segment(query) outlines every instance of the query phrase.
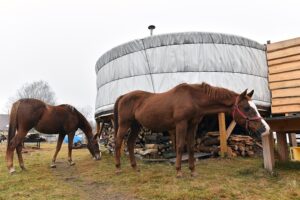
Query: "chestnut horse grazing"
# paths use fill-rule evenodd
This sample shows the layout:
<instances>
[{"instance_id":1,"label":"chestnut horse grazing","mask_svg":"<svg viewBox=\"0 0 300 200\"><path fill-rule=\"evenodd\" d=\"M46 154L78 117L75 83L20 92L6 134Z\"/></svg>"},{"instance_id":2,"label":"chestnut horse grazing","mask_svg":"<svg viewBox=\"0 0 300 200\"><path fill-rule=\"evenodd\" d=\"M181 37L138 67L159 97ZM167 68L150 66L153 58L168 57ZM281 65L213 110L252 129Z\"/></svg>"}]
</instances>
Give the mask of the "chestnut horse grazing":
<instances>
[{"instance_id":1,"label":"chestnut horse grazing","mask_svg":"<svg viewBox=\"0 0 300 200\"><path fill-rule=\"evenodd\" d=\"M61 147L65 135L68 135L68 159L70 166L75 164L72 160L72 153L73 139L76 131L79 127L84 132L88 140L88 148L93 157L98 160L100 159L100 152L98 143L95 137L93 137L91 126L82 114L72 106L64 104L65 105L54 106L48 105L41 101L36 99L21 99L14 103L11 110L9 128L7 145L6 158L7 166L10 173L16 172L13 166L13 158L14 150L16 149L21 169L25 169L21 151L22 151L22 142L28 131L34 128L41 133L52 134L59 134L56 150L52 160L51 167L56 167L55 163L57 155Z\"/></svg>"},{"instance_id":2,"label":"chestnut horse grazing","mask_svg":"<svg viewBox=\"0 0 300 200\"><path fill-rule=\"evenodd\" d=\"M254 90L247 94L247 90L240 94L234 92L223 88L215 87L205 83L199 84L187 84L183 83L166 92L157 94L141 91L134 91L119 97L116 101L114 109L115 125L115 155L116 173L121 172L120 165L120 150L123 139L129 128L131 129L127 145L132 168L138 171L134 155L134 147L137 136L141 126L147 127L151 130L158 132L167 131L176 132L176 163L177 177L182 177L181 166L181 162L183 150L186 143L189 155L189 167L192 176L196 176L194 161L194 143L196 130L204 115L225 112L231 114L233 118L238 124L259 134L269 134L270 129L266 122L260 116L255 105L251 100Z\"/></svg>"}]
</instances>

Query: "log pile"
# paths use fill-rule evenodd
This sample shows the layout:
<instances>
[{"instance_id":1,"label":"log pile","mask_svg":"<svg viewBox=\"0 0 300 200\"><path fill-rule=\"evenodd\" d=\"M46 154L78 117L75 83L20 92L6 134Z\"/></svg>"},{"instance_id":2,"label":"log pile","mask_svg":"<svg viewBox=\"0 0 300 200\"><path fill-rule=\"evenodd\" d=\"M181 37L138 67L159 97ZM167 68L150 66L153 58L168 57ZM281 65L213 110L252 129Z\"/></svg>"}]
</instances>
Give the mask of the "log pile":
<instances>
[{"instance_id":1,"label":"log pile","mask_svg":"<svg viewBox=\"0 0 300 200\"><path fill-rule=\"evenodd\" d=\"M262 148L261 144L256 141L251 137L246 135L233 135L228 138L228 154L229 154L234 157L239 156L245 157L248 156L252 157L253 156L257 153L261 153L262 149ZM203 136L196 139L195 151L198 152L203 152L212 153L213 155L217 155L220 149L220 147L219 132L209 132Z\"/></svg>"},{"instance_id":2,"label":"log pile","mask_svg":"<svg viewBox=\"0 0 300 200\"><path fill-rule=\"evenodd\" d=\"M166 159L170 158L175 157L175 152L173 149L173 145L168 134L166 133L156 133L146 129L141 129L135 145L135 154L137 154L141 157L145 159ZM244 157L248 156L252 157L256 154L262 154L262 148L261 144L254 140L252 137L244 135L231 135L228 140L228 154L234 157L238 156L242 156ZM201 135L196 138L194 150L196 152L201 152L210 153L216 156L219 154L220 149L219 132L208 132L205 134ZM114 140L114 131L111 125L104 126L104 132L102 135L102 142L109 152L113 154L115 145ZM126 135L124 142L124 151L127 152L127 138L129 134Z\"/></svg>"}]
</instances>

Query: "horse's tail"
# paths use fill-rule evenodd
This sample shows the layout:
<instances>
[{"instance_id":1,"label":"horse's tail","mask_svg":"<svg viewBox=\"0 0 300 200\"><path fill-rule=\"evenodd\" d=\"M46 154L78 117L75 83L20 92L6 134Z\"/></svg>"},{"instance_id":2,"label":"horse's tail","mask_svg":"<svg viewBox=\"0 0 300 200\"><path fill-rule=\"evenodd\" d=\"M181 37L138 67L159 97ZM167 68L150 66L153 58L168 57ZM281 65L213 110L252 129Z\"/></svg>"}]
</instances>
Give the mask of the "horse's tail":
<instances>
[{"instance_id":1,"label":"horse's tail","mask_svg":"<svg viewBox=\"0 0 300 200\"><path fill-rule=\"evenodd\" d=\"M115 103L114 106L114 128L115 134L114 132L115 137L115 139L118 131L119 126L118 119L118 108L119 102L124 95L123 95L119 97L118 98Z\"/></svg>"},{"instance_id":2,"label":"horse's tail","mask_svg":"<svg viewBox=\"0 0 300 200\"><path fill-rule=\"evenodd\" d=\"M10 145L11 141L15 135L17 128L17 116L18 110L20 103L20 101L18 101L14 103L11 109L10 116L9 128L8 132L7 145L7 149Z\"/></svg>"}]
</instances>

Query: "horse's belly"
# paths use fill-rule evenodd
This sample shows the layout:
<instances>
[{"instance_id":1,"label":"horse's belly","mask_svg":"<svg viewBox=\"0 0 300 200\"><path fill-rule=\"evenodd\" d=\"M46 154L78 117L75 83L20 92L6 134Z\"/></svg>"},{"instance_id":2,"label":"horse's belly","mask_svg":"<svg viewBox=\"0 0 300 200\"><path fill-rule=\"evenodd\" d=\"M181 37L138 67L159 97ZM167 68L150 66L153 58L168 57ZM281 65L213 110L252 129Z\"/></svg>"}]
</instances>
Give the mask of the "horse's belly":
<instances>
[{"instance_id":1,"label":"horse's belly","mask_svg":"<svg viewBox=\"0 0 300 200\"><path fill-rule=\"evenodd\" d=\"M156 116L152 116L146 115L142 117L141 117L138 119L137 120L141 125L153 131L164 131L171 130L175 128L175 124L172 118L170 117Z\"/></svg>"}]
</instances>

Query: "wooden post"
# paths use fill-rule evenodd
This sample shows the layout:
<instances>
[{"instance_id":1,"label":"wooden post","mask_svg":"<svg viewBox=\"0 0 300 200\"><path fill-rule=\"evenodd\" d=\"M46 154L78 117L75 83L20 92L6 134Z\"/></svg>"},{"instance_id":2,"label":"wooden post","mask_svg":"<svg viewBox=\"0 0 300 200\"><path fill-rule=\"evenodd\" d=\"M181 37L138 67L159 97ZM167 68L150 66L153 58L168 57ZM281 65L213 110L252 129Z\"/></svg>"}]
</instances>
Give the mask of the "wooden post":
<instances>
[{"instance_id":1,"label":"wooden post","mask_svg":"<svg viewBox=\"0 0 300 200\"><path fill-rule=\"evenodd\" d=\"M227 153L227 139L226 126L225 117L225 113L219 113L218 116L219 127L220 137L220 147L221 157L224 157Z\"/></svg>"},{"instance_id":2,"label":"wooden post","mask_svg":"<svg viewBox=\"0 0 300 200\"><path fill-rule=\"evenodd\" d=\"M275 164L274 155L274 140L272 130L269 135L266 135L262 137L263 153L264 164L264 168L268 170L270 172L272 172Z\"/></svg>"},{"instance_id":3,"label":"wooden post","mask_svg":"<svg viewBox=\"0 0 300 200\"><path fill-rule=\"evenodd\" d=\"M280 161L287 161L289 157L289 155L287 143L286 134L282 132L277 132L276 134L277 138L277 142L279 158Z\"/></svg>"},{"instance_id":4,"label":"wooden post","mask_svg":"<svg viewBox=\"0 0 300 200\"><path fill-rule=\"evenodd\" d=\"M289 142L291 147L296 147L297 145L296 133L290 133L288 134L289 138Z\"/></svg>"}]
</instances>

